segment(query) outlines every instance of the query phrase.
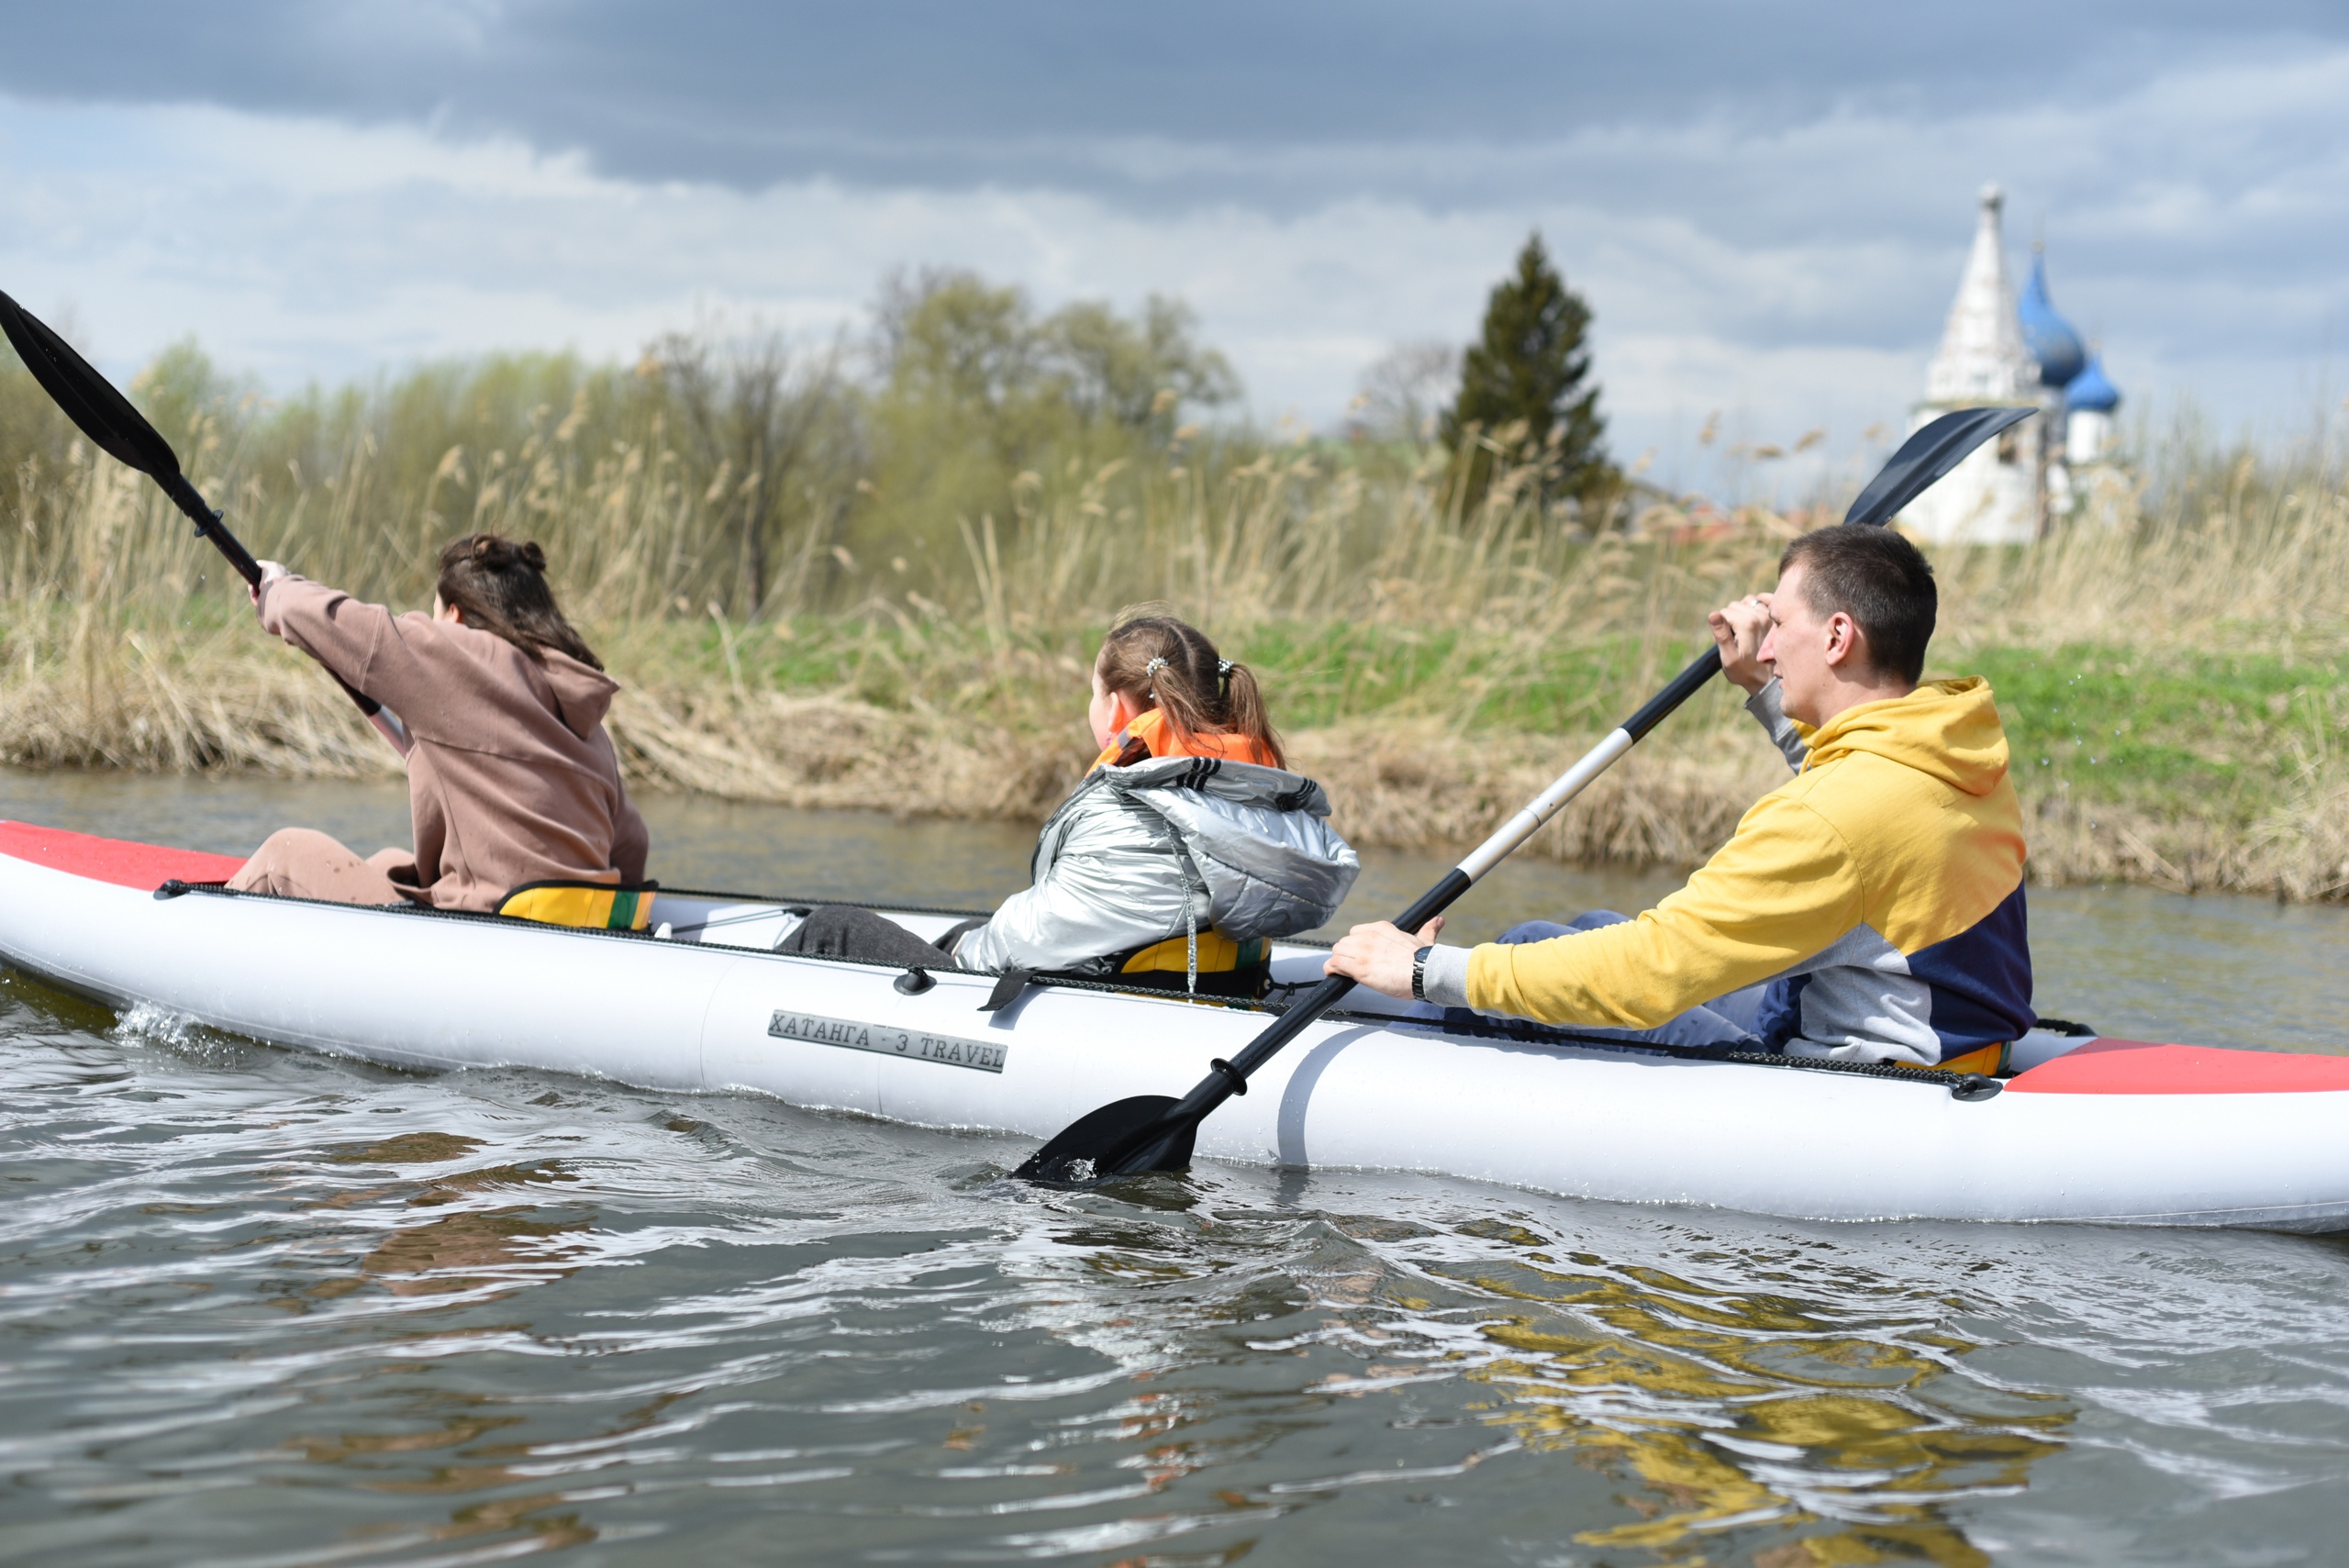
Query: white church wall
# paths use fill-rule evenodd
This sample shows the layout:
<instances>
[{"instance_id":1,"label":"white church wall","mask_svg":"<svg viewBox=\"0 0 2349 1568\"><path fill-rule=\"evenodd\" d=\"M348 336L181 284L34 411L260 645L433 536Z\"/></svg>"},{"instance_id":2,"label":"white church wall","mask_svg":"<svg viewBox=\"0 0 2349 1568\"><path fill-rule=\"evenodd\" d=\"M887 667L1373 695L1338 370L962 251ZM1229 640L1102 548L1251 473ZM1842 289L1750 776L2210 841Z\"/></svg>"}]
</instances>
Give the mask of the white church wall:
<instances>
[{"instance_id":1,"label":"white church wall","mask_svg":"<svg viewBox=\"0 0 2349 1568\"><path fill-rule=\"evenodd\" d=\"M2006 264L2001 223L2003 195L1994 183L1980 193L1976 231L1926 382L1926 395L1912 410L1911 430L1956 407L2042 403L2038 367L2023 339ZM2024 544L2040 534L2043 419L2033 418L2003 433L1994 445L1979 450L1900 515L1899 522L1930 543Z\"/></svg>"},{"instance_id":2,"label":"white church wall","mask_svg":"<svg viewBox=\"0 0 2349 1568\"><path fill-rule=\"evenodd\" d=\"M2038 538L2040 506L2040 418L2026 420L1971 453L1957 467L1897 517L1897 523L1927 543L1941 544L2030 544ZM1920 408L1912 426L1920 427L1948 410L1931 406Z\"/></svg>"},{"instance_id":3,"label":"white church wall","mask_svg":"<svg viewBox=\"0 0 2349 1568\"><path fill-rule=\"evenodd\" d=\"M2075 465L2096 463L2104 458L2111 442L2113 417L2104 410L2073 409L2068 416L2065 455Z\"/></svg>"}]
</instances>

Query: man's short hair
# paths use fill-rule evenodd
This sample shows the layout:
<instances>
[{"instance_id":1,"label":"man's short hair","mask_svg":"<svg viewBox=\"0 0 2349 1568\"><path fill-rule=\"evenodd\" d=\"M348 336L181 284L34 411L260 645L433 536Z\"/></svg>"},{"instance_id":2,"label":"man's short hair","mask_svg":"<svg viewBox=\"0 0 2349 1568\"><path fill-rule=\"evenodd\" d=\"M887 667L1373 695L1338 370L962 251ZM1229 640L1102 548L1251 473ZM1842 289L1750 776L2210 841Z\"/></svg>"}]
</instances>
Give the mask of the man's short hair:
<instances>
[{"instance_id":1,"label":"man's short hair","mask_svg":"<svg viewBox=\"0 0 2349 1568\"><path fill-rule=\"evenodd\" d=\"M1887 527L1843 524L1824 528L1795 538L1781 553L1780 574L1798 563L1805 570L1804 595L1811 609L1820 615L1848 614L1865 635L1871 666L1880 674L1893 674L1912 684L1920 680L1937 617L1937 591L1931 565L1911 541Z\"/></svg>"}]
</instances>

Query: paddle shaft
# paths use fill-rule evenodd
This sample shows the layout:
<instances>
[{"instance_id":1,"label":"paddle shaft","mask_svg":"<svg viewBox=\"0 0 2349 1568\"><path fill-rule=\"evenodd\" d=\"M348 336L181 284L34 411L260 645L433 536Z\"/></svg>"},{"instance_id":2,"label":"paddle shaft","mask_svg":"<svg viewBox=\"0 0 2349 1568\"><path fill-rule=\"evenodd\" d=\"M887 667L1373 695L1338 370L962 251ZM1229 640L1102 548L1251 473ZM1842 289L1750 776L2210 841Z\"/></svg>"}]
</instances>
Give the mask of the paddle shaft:
<instances>
[{"instance_id":1,"label":"paddle shaft","mask_svg":"<svg viewBox=\"0 0 2349 1568\"><path fill-rule=\"evenodd\" d=\"M169 498L195 523L197 533L214 545L250 586L258 589L262 574L259 562L222 522L220 513L211 508L181 471L174 468L166 473L151 475ZM377 731L405 756L412 743L399 717L335 674L334 678Z\"/></svg>"},{"instance_id":2,"label":"paddle shaft","mask_svg":"<svg viewBox=\"0 0 2349 1568\"><path fill-rule=\"evenodd\" d=\"M209 507L203 497L179 471L157 478L157 482L172 501L194 522L197 532L214 545L250 586L259 587L262 571L252 554L222 525L220 513Z\"/></svg>"},{"instance_id":3,"label":"paddle shaft","mask_svg":"<svg viewBox=\"0 0 2349 1568\"><path fill-rule=\"evenodd\" d=\"M1413 933L1446 908L1528 840L1643 737L1723 668L1717 647L1698 657L1621 726L1611 732L1395 919L1396 926ZM1210 1073L1126 1146L1098 1162L1104 1170L1126 1170L1136 1154L1151 1153L1186 1126L1194 1126L1235 1094L1245 1094L1246 1080L1266 1062L1353 991L1357 982L1344 975L1330 975L1229 1061L1217 1060Z\"/></svg>"}]
</instances>

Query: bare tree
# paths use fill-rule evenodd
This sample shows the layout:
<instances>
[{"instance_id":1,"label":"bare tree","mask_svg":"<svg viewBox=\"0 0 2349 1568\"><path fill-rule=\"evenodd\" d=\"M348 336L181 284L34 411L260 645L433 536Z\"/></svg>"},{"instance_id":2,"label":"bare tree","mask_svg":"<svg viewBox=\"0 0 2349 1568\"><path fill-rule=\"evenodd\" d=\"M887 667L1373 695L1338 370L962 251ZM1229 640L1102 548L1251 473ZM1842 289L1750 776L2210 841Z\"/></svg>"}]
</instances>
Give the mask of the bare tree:
<instances>
[{"instance_id":1,"label":"bare tree","mask_svg":"<svg viewBox=\"0 0 2349 1568\"><path fill-rule=\"evenodd\" d=\"M1441 412L1452 401L1459 383L1460 354L1454 346L1439 341L1426 340L1397 344L1364 369L1359 379L1353 408L1353 424L1368 438L1380 440L1407 440L1422 449L1434 439Z\"/></svg>"},{"instance_id":2,"label":"bare tree","mask_svg":"<svg viewBox=\"0 0 2349 1568\"><path fill-rule=\"evenodd\" d=\"M795 489L810 490L826 458L848 455L829 450L854 440L853 420L842 369L845 345L838 339L816 349L799 349L779 330L756 326L736 335L710 329L667 335L648 350L707 471L711 497L737 547L733 612L743 618L760 612L773 585L774 547L787 501Z\"/></svg>"}]
</instances>

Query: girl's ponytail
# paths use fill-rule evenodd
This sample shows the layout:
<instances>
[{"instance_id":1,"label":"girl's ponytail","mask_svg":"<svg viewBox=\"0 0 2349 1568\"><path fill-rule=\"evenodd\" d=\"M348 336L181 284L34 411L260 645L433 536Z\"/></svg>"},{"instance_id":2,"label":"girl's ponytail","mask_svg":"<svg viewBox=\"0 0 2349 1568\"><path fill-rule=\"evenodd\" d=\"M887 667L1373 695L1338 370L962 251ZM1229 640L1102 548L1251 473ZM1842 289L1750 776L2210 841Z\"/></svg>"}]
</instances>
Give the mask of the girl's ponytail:
<instances>
[{"instance_id":1,"label":"girl's ponytail","mask_svg":"<svg viewBox=\"0 0 2349 1568\"><path fill-rule=\"evenodd\" d=\"M1187 743L1197 734L1234 734L1253 740L1285 768L1285 752L1270 722L1259 684L1245 666L1220 658L1213 643L1195 628L1171 615L1125 612L1105 639L1096 669L1105 688L1134 696L1159 709L1175 738Z\"/></svg>"},{"instance_id":2,"label":"girl's ponytail","mask_svg":"<svg viewBox=\"0 0 2349 1568\"><path fill-rule=\"evenodd\" d=\"M1226 728L1258 740L1286 765L1284 753L1270 722L1268 711L1253 673L1238 662L1225 662L1222 667Z\"/></svg>"}]
</instances>

